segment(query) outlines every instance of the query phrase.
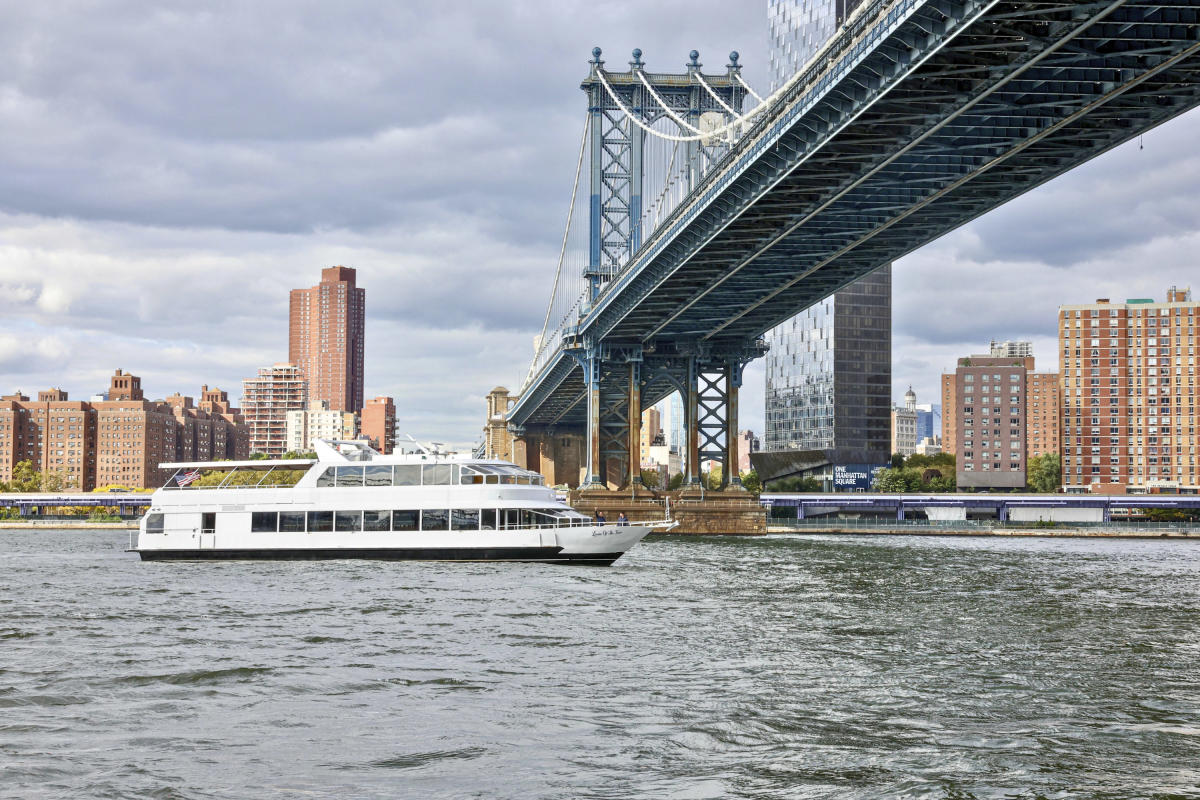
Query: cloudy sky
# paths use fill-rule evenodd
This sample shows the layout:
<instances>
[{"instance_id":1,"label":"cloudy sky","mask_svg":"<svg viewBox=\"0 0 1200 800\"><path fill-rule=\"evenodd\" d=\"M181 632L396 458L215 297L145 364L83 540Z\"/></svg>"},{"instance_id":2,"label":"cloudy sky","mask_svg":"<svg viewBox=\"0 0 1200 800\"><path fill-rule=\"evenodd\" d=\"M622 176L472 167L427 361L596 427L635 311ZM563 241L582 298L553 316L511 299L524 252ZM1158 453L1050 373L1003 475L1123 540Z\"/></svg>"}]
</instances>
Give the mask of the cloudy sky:
<instances>
[{"instance_id":1,"label":"cloudy sky","mask_svg":"<svg viewBox=\"0 0 1200 800\"><path fill-rule=\"evenodd\" d=\"M72 2L22 3L1 0L0 61L0 392L61 386L77 399L104 389L115 367L139 374L150 397L197 393L203 382L240 397L241 379L287 356L287 290L317 282L321 266L355 266L368 297L366 393L395 395L402 431L443 441L470 442L478 439L487 389L517 383L528 363L552 280L585 106L579 87L595 44L615 68L638 46L651 69L678 70L693 47L715 72L737 48L751 84L766 85L766 3L689 2L521 3ZM1192 283L1200 244L1200 118L1194 113L1106 156L898 262L894 272L894 396L912 383L922 403L936 399L938 374L959 355L981 350L991 338L1032 339L1043 366L1054 369L1054 314L1060 303L1164 294L1167 285ZM762 427L762 370L751 368L742 405L743 427Z\"/></svg>"}]
</instances>

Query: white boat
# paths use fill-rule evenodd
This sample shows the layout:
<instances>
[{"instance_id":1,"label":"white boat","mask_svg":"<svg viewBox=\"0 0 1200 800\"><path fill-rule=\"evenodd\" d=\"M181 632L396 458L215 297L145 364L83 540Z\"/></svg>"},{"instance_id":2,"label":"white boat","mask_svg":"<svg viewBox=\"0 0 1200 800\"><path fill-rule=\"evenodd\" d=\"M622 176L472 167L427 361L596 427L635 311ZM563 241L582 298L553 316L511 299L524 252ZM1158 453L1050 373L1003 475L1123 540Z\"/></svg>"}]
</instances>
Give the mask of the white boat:
<instances>
[{"instance_id":1,"label":"white boat","mask_svg":"<svg viewBox=\"0 0 1200 800\"><path fill-rule=\"evenodd\" d=\"M151 507L141 521L134 550L145 560L284 559L296 560L346 559L564 562L609 565L656 527L674 527L669 519L632 523L600 523L573 510L545 485L542 476L503 461L433 453L381 455L362 442L316 442L317 458L162 464L173 473L165 486L154 492Z\"/></svg>"}]
</instances>

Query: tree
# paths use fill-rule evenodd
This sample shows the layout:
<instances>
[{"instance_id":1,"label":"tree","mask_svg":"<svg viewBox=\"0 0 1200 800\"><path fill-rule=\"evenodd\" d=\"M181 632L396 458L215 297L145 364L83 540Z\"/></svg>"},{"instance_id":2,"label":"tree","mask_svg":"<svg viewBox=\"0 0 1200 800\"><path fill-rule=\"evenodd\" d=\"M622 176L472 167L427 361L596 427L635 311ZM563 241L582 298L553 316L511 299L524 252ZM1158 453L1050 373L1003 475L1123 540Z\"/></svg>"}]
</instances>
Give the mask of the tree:
<instances>
[{"instance_id":1,"label":"tree","mask_svg":"<svg viewBox=\"0 0 1200 800\"><path fill-rule=\"evenodd\" d=\"M668 489L671 490L677 490L683 485L684 477L682 473L678 473L669 480Z\"/></svg>"},{"instance_id":2,"label":"tree","mask_svg":"<svg viewBox=\"0 0 1200 800\"><path fill-rule=\"evenodd\" d=\"M17 462L13 469L11 482L9 482L10 490L14 492L36 492L41 490L41 474L33 468L31 459Z\"/></svg>"},{"instance_id":3,"label":"tree","mask_svg":"<svg viewBox=\"0 0 1200 800\"><path fill-rule=\"evenodd\" d=\"M65 487L66 483L66 479L63 473L59 472L44 472L40 474L40 491L47 492L61 492Z\"/></svg>"},{"instance_id":4,"label":"tree","mask_svg":"<svg viewBox=\"0 0 1200 800\"><path fill-rule=\"evenodd\" d=\"M766 487L768 491L775 492L802 493L819 493L823 491L822 483L811 477L790 477L770 482Z\"/></svg>"},{"instance_id":5,"label":"tree","mask_svg":"<svg viewBox=\"0 0 1200 800\"><path fill-rule=\"evenodd\" d=\"M720 465L713 465L708 473L703 476L705 488L711 491L715 491L721 488L723 477L723 471Z\"/></svg>"},{"instance_id":6,"label":"tree","mask_svg":"<svg viewBox=\"0 0 1200 800\"><path fill-rule=\"evenodd\" d=\"M641 477L642 483L646 488L653 489L658 488L660 478L658 470L641 470Z\"/></svg>"},{"instance_id":7,"label":"tree","mask_svg":"<svg viewBox=\"0 0 1200 800\"><path fill-rule=\"evenodd\" d=\"M757 495L762 492L762 485L756 470L751 470L744 473L740 476L743 487L752 494Z\"/></svg>"},{"instance_id":8,"label":"tree","mask_svg":"<svg viewBox=\"0 0 1200 800\"><path fill-rule=\"evenodd\" d=\"M893 453L890 458L890 466L894 469L899 469L904 466L905 458L901 453Z\"/></svg>"},{"instance_id":9,"label":"tree","mask_svg":"<svg viewBox=\"0 0 1200 800\"><path fill-rule=\"evenodd\" d=\"M1057 491L1061 483L1061 472L1060 459L1058 453L1045 453L1029 460L1027 475L1027 481L1029 488L1036 492L1043 493L1052 493Z\"/></svg>"}]
</instances>

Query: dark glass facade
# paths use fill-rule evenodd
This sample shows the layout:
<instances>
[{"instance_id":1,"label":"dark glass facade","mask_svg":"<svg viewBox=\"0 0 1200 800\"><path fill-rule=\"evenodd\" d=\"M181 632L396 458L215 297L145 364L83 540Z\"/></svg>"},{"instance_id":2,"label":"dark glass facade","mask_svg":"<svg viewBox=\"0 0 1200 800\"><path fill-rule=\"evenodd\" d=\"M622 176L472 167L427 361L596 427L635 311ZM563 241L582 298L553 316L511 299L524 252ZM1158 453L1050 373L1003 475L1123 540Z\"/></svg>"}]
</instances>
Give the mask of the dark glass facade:
<instances>
[{"instance_id":1,"label":"dark glass facade","mask_svg":"<svg viewBox=\"0 0 1200 800\"><path fill-rule=\"evenodd\" d=\"M765 435L763 444L766 451L835 449L844 457L863 463L882 463L890 456L891 324L891 269L889 264L768 332Z\"/></svg>"},{"instance_id":2,"label":"dark glass facade","mask_svg":"<svg viewBox=\"0 0 1200 800\"><path fill-rule=\"evenodd\" d=\"M768 334L764 450L832 450L828 457L835 463L882 464L890 456L891 332L891 269L890 264L794 317ZM858 0L767 0L773 89L783 84L821 48L859 4Z\"/></svg>"}]
</instances>

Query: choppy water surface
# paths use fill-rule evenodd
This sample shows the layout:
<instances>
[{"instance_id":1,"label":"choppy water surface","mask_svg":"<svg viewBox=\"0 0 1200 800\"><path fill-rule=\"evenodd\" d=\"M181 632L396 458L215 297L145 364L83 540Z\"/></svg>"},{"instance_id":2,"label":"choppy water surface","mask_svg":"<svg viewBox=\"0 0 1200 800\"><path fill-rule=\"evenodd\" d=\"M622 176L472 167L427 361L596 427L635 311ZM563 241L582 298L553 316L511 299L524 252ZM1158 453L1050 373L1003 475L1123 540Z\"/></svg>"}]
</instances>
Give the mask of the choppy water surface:
<instances>
[{"instance_id":1,"label":"choppy water surface","mask_svg":"<svg viewBox=\"0 0 1200 800\"><path fill-rule=\"evenodd\" d=\"M124 552L124 533L0 531L0 797L310 798L475 797L566 798L1200 798L1200 548L1194 542L889 538L658 539L645 542L611 568L399 563L142 563Z\"/></svg>"}]
</instances>

